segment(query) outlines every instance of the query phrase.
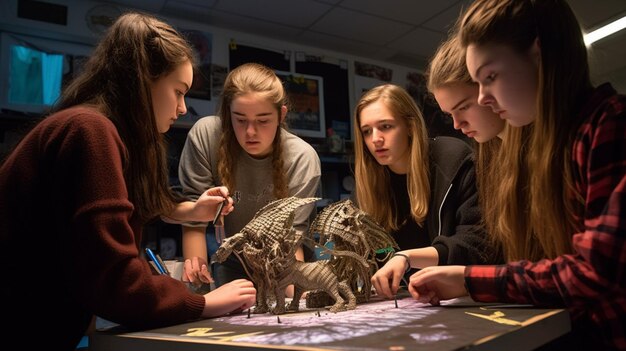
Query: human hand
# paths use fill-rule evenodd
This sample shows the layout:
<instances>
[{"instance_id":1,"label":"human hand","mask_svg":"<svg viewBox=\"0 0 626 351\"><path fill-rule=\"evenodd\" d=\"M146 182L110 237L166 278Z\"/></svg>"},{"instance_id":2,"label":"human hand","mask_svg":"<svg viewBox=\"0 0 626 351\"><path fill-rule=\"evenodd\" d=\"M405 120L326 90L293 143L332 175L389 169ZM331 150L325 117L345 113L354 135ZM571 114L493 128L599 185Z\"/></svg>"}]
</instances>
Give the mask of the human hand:
<instances>
[{"instance_id":1,"label":"human hand","mask_svg":"<svg viewBox=\"0 0 626 351\"><path fill-rule=\"evenodd\" d=\"M423 269L417 272L410 277L409 287L409 292L414 299L424 303L429 303L433 305L439 305L440 301L468 295L465 285L465 266L431 266Z\"/></svg>"},{"instance_id":2,"label":"human hand","mask_svg":"<svg viewBox=\"0 0 626 351\"><path fill-rule=\"evenodd\" d=\"M294 292L295 288L293 284L289 284L285 289L285 296L289 298L293 298L294 294Z\"/></svg>"},{"instance_id":3,"label":"human hand","mask_svg":"<svg viewBox=\"0 0 626 351\"><path fill-rule=\"evenodd\" d=\"M285 288L285 296L288 298L293 298L295 293L295 287L292 283ZM308 295L308 291L304 291L300 297L300 299L306 299L307 295Z\"/></svg>"},{"instance_id":4,"label":"human hand","mask_svg":"<svg viewBox=\"0 0 626 351\"><path fill-rule=\"evenodd\" d=\"M377 294L390 299L394 297L399 289L399 285L403 276L407 269L407 259L403 256L397 255L391 257L386 264L373 275L371 279L372 284L376 290Z\"/></svg>"},{"instance_id":5,"label":"human hand","mask_svg":"<svg viewBox=\"0 0 626 351\"><path fill-rule=\"evenodd\" d=\"M199 286L203 283L209 284L213 282L213 280L207 266L207 262L203 259L199 257L195 257L185 260L183 271L182 281L187 282L191 282L194 286Z\"/></svg>"},{"instance_id":6,"label":"human hand","mask_svg":"<svg viewBox=\"0 0 626 351\"><path fill-rule=\"evenodd\" d=\"M212 221L219 215L227 215L234 210L233 199L229 197L229 190L224 186L209 188L208 190L201 194L194 204L194 209L195 217L203 221ZM226 201L220 213L217 212L219 206L225 199Z\"/></svg>"},{"instance_id":7,"label":"human hand","mask_svg":"<svg viewBox=\"0 0 626 351\"><path fill-rule=\"evenodd\" d=\"M256 289L251 281L244 279L237 279L222 286L204 295L205 299L205 305L202 316L206 318L220 316L234 311L243 310L250 308L256 303Z\"/></svg>"}]
</instances>

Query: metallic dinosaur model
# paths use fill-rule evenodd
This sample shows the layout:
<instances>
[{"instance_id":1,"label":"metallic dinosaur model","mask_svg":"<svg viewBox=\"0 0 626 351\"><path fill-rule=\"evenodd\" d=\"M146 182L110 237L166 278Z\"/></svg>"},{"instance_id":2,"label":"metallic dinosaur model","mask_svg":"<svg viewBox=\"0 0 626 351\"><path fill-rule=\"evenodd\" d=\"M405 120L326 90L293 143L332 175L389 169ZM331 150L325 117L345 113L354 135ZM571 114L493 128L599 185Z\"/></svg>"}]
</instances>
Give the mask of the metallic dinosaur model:
<instances>
[{"instance_id":1,"label":"metallic dinosaur model","mask_svg":"<svg viewBox=\"0 0 626 351\"><path fill-rule=\"evenodd\" d=\"M371 277L379 268L379 263L386 262L393 252L398 249L398 245L385 229L377 223L365 212L359 209L349 198L326 206L316 217L310 226L309 236L316 238L316 244L324 249L330 242L334 248L328 252L332 255L329 263L333 268L339 280L350 282L352 291L359 297L359 302L368 301L371 293ZM307 300L307 307L319 307L312 301ZM352 253L351 255L341 254L347 252Z\"/></svg>"},{"instance_id":2,"label":"metallic dinosaur model","mask_svg":"<svg viewBox=\"0 0 626 351\"><path fill-rule=\"evenodd\" d=\"M305 291L314 290L323 291L335 301L330 308L331 313L355 308L357 300L353 292L358 289L364 291L367 300L371 288L370 277L377 268L375 253L378 248L388 248L397 247L394 240L366 214L358 209L348 200L329 205L318 215L311 225L310 234L314 233L322 244L332 240L335 245L333 249L325 249L332 254L332 259L307 263L295 260L295 251L305 239L302 234L292 228L295 209L299 207L320 200L316 198L303 198L290 197L272 202L260 209L252 220L238 233L226 239L213 257L214 262L223 262L232 252L240 259L249 277L257 285L257 303L254 313L265 313L270 311L271 302L270 297L275 297L276 305L270 312L277 314L285 313L285 288L290 284L294 284L295 290L293 299L287 310L293 311L298 310L300 298Z\"/></svg>"},{"instance_id":3,"label":"metallic dinosaur model","mask_svg":"<svg viewBox=\"0 0 626 351\"><path fill-rule=\"evenodd\" d=\"M238 257L251 281L255 283L257 290L256 306L253 313L265 313L269 311L268 294L274 292L278 274L291 269L280 262L288 255L295 256L295 248L287 244L285 239L294 231L293 222L296 209L301 206L313 203L320 198L304 198L290 197L271 202L259 210L248 224L239 232L223 241L221 245L212 258L212 262L222 262L232 253Z\"/></svg>"}]
</instances>

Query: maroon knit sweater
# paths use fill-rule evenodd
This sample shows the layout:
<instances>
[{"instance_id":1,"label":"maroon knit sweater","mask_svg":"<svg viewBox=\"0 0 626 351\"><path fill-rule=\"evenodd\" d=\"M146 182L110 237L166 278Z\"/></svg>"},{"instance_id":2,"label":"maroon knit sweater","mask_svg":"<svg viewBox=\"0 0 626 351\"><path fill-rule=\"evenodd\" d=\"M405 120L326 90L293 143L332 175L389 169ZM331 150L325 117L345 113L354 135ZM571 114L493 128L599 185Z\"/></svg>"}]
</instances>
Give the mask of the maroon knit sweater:
<instances>
[{"instance_id":1,"label":"maroon knit sweater","mask_svg":"<svg viewBox=\"0 0 626 351\"><path fill-rule=\"evenodd\" d=\"M11 325L2 335L17 342L45 346L49 349L74 349L94 315L134 328L147 328L179 323L199 318L204 307L204 296L189 293L182 283L166 276L153 275L147 262L139 256L142 225L133 214L134 206L129 200L123 173L124 146L113 123L95 110L76 106L47 117L22 140L0 168L0 259L4 281L0 286L0 307L2 318Z\"/></svg>"}]
</instances>

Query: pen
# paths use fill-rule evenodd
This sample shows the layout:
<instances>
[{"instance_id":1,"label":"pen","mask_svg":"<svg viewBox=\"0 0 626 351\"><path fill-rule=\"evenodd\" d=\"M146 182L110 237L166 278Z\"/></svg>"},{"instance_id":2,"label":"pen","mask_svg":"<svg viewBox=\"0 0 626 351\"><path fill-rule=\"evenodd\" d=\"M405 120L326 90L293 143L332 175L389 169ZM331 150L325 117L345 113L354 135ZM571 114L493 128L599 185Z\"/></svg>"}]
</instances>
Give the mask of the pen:
<instances>
[{"instance_id":1,"label":"pen","mask_svg":"<svg viewBox=\"0 0 626 351\"><path fill-rule=\"evenodd\" d=\"M225 204L228 200L224 199L218 206L215 218L214 217L213 223L215 231L215 235L217 243L221 243L225 238L225 233L224 226L223 217L221 213Z\"/></svg>"},{"instance_id":2,"label":"pen","mask_svg":"<svg viewBox=\"0 0 626 351\"><path fill-rule=\"evenodd\" d=\"M167 267L167 266L162 259L159 254L156 254L156 258L163 269L164 270L164 274L170 275L170 273Z\"/></svg>"},{"instance_id":3,"label":"pen","mask_svg":"<svg viewBox=\"0 0 626 351\"><path fill-rule=\"evenodd\" d=\"M156 272L159 272L159 270L155 263L153 261L149 260L148 262L153 268Z\"/></svg>"},{"instance_id":4,"label":"pen","mask_svg":"<svg viewBox=\"0 0 626 351\"><path fill-rule=\"evenodd\" d=\"M226 198L225 200L221 202L218 206L215 217L213 221L213 225L215 226L221 214L223 208L227 200Z\"/></svg>"},{"instance_id":5,"label":"pen","mask_svg":"<svg viewBox=\"0 0 626 351\"><path fill-rule=\"evenodd\" d=\"M145 248L145 251L148 256L154 263L157 268L157 271L161 274L167 274L167 272L165 268L164 267L150 248Z\"/></svg>"}]
</instances>

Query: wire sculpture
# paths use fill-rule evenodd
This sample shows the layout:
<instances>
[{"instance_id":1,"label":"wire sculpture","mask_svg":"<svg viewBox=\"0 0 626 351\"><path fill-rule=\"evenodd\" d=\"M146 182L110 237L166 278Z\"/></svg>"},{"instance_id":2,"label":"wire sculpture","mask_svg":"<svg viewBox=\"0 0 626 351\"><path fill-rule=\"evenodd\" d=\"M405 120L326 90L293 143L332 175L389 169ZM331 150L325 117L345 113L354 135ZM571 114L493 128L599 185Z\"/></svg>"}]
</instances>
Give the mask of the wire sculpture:
<instances>
[{"instance_id":1,"label":"wire sculpture","mask_svg":"<svg viewBox=\"0 0 626 351\"><path fill-rule=\"evenodd\" d=\"M361 300L365 301L369 299L371 288L370 277L378 268L377 252L391 248L397 248L397 244L389 234L349 200L341 201L327 206L314 220L306 237L292 227L296 208L318 201L320 198L305 198L289 197L271 202L259 210L251 221L239 232L225 240L212 258L212 262L223 262L230 254L234 254L241 262L247 274L257 287L257 301L253 313L267 313L282 314L288 311L298 311L301 295L306 291L316 291L325 293L333 302L326 303L327 298L322 305L333 303L329 309L332 313L356 308L357 300L355 293L362 295ZM331 259L312 262L301 262L295 259L295 250L308 240L312 241L331 255ZM294 283L294 297L289 305L285 306L285 287ZM331 250L326 247L328 242L333 242L334 246ZM276 306L270 310L273 300ZM307 307L311 304L307 296Z\"/></svg>"}]
</instances>

